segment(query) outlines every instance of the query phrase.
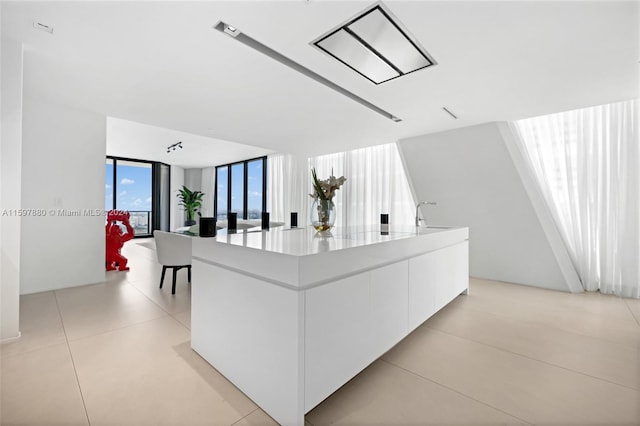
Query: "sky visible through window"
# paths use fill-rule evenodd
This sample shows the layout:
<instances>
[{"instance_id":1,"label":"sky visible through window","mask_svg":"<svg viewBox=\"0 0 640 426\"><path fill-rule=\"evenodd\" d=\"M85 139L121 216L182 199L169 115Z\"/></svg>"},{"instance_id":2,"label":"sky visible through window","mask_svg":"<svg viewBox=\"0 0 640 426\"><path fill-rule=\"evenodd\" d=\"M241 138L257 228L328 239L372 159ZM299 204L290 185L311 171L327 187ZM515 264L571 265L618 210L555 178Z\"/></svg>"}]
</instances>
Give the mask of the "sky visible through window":
<instances>
[{"instance_id":1,"label":"sky visible through window","mask_svg":"<svg viewBox=\"0 0 640 426\"><path fill-rule=\"evenodd\" d=\"M109 211L109 210L113 209L113 190L114 192L113 183L113 175L114 171L113 160L107 158L106 162L105 177L105 211Z\"/></svg>"},{"instance_id":2,"label":"sky visible through window","mask_svg":"<svg viewBox=\"0 0 640 426\"><path fill-rule=\"evenodd\" d=\"M263 178L262 167L263 159L252 161L247 163L248 179L247 188L247 219L257 219L261 218L262 208L262 200Z\"/></svg>"},{"instance_id":3,"label":"sky visible through window","mask_svg":"<svg viewBox=\"0 0 640 426\"><path fill-rule=\"evenodd\" d=\"M226 219L228 211L237 213L239 219L248 219L252 220L261 219L263 210L265 209L264 188L265 183L266 157L260 158L216 167L216 184L217 193L215 214L219 220ZM229 197L231 201L230 207L227 201ZM246 205L246 213L244 210Z\"/></svg>"},{"instance_id":4,"label":"sky visible through window","mask_svg":"<svg viewBox=\"0 0 640 426\"><path fill-rule=\"evenodd\" d=\"M117 176L117 181L118 189L116 202L118 209L133 211L150 211L152 199L151 194L152 190L151 167L124 166L118 165Z\"/></svg>"},{"instance_id":5,"label":"sky visible through window","mask_svg":"<svg viewBox=\"0 0 640 426\"><path fill-rule=\"evenodd\" d=\"M228 168L225 166L217 169L217 215L218 219L226 219L227 215L227 194Z\"/></svg>"},{"instance_id":6,"label":"sky visible through window","mask_svg":"<svg viewBox=\"0 0 640 426\"><path fill-rule=\"evenodd\" d=\"M136 235L145 235L150 233L152 202L152 164L142 163L137 164L130 161L117 161L115 189L113 180L114 172L113 159L107 159L105 173L105 211L113 209L124 210L131 212L130 222L135 231ZM114 190L116 195L116 204L113 206L113 198Z\"/></svg>"},{"instance_id":7,"label":"sky visible through window","mask_svg":"<svg viewBox=\"0 0 640 426\"><path fill-rule=\"evenodd\" d=\"M231 212L237 212L239 218L244 218L244 163L239 164L235 164L231 166Z\"/></svg>"}]
</instances>

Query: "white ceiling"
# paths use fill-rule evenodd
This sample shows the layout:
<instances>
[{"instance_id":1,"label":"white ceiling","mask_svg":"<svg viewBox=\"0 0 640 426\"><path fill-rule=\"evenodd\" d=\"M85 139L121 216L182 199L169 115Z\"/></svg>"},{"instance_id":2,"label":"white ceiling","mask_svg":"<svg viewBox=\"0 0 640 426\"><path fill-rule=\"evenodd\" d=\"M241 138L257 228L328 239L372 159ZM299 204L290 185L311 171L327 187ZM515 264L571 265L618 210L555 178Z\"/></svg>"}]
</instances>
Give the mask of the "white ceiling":
<instances>
[{"instance_id":1,"label":"white ceiling","mask_svg":"<svg viewBox=\"0 0 640 426\"><path fill-rule=\"evenodd\" d=\"M128 120L282 152L311 155L391 142L402 138L491 121L516 119L638 97L639 37L639 2L526 1L388 1L384 2L437 61L438 65L377 86L310 46L309 42L369 6L371 1L234 1L219 2L2 2L2 32L25 42L25 93ZM242 32L404 120L397 124L211 28L221 20L237 27ZM34 20L54 26L54 35L31 28ZM444 105L461 118L455 121L441 109Z\"/></svg>"},{"instance_id":2,"label":"white ceiling","mask_svg":"<svg viewBox=\"0 0 640 426\"><path fill-rule=\"evenodd\" d=\"M107 117L107 155L135 159L142 159L152 161L157 161L186 168L199 168L231 163L267 155L273 151L264 148L221 140L194 134L153 126L116 118ZM167 151L168 147L177 143L181 142L182 147Z\"/></svg>"}]
</instances>

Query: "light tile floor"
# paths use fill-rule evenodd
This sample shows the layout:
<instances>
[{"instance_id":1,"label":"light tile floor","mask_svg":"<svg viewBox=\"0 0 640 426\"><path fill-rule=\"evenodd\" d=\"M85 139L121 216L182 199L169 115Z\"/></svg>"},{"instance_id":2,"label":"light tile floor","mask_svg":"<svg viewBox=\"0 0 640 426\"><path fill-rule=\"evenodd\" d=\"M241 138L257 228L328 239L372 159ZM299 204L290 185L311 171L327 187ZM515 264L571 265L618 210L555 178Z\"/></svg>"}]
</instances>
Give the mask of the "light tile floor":
<instances>
[{"instance_id":1,"label":"light tile floor","mask_svg":"<svg viewBox=\"0 0 640 426\"><path fill-rule=\"evenodd\" d=\"M509 424L562 425L640 425L640 301L595 294L569 294L492 281L471 279L471 294L456 299L381 358L306 415L307 425L486 425ZM161 268L156 262L151 240L128 243L124 253L130 258L131 272L111 272L104 283L24 296L21 300L21 341L1 346L0 415L3 425L272 425L276 423L199 356L190 349L190 288L182 270L175 297L170 294L170 280L162 290L157 287Z\"/></svg>"}]
</instances>

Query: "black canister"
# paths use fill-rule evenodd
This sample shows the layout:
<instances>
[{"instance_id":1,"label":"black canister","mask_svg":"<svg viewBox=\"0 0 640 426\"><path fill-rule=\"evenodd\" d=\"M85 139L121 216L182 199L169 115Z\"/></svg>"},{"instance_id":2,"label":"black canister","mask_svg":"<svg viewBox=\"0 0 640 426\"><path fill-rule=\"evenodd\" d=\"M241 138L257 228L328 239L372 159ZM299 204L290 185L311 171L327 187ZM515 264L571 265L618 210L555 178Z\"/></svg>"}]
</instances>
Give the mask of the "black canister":
<instances>
[{"instance_id":1,"label":"black canister","mask_svg":"<svg viewBox=\"0 0 640 426\"><path fill-rule=\"evenodd\" d=\"M389 233L389 214L381 214L380 217L380 227L381 235L388 235Z\"/></svg>"},{"instance_id":2,"label":"black canister","mask_svg":"<svg viewBox=\"0 0 640 426\"><path fill-rule=\"evenodd\" d=\"M217 222L215 217L201 217L199 224L199 237L216 237L216 222Z\"/></svg>"},{"instance_id":3,"label":"black canister","mask_svg":"<svg viewBox=\"0 0 640 426\"><path fill-rule=\"evenodd\" d=\"M235 212L231 212L233 213L228 213L228 218L227 231L230 233L235 233L237 230L237 213Z\"/></svg>"}]
</instances>

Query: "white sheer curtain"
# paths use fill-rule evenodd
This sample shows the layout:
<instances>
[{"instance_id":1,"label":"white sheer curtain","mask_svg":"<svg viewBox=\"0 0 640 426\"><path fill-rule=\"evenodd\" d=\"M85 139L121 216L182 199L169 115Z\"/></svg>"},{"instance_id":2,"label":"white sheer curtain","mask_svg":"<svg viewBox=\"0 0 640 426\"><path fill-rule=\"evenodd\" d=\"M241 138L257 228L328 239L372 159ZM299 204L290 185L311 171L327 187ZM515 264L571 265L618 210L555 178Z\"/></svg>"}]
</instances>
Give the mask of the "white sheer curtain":
<instances>
[{"instance_id":1,"label":"white sheer curtain","mask_svg":"<svg viewBox=\"0 0 640 426\"><path fill-rule=\"evenodd\" d=\"M289 222L289 212L297 210L299 227L309 225L309 210L312 200L309 195L312 191L310 169L315 166L319 179L326 179L332 173L338 177L344 175L347 179L346 183L338 190L334 199L337 210L336 226L371 225L379 224L381 213L389 213L391 225L413 225L415 204L396 143L383 145L303 159L289 155L279 154L268 156L268 196L268 209L272 220Z\"/></svg>"},{"instance_id":2,"label":"white sheer curtain","mask_svg":"<svg viewBox=\"0 0 640 426\"><path fill-rule=\"evenodd\" d=\"M215 171L215 167L208 167L202 169L201 186L201 191L204 193L201 211L201 215L204 217L214 217L214 187Z\"/></svg>"},{"instance_id":3,"label":"white sheer curtain","mask_svg":"<svg viewBox=\"0 0 640 426\"><path fill-rule=\"evenodd\" d=\"M415 205L403 165L396 144L392 143L339 153L310 158L308 170L315 166L319 179L326 179L332 172L336 177L345 176L348 180L337 192L334 200L337 210L336 226L374 225L380 223L380 213L389 213L391 225L413 225ZM310 178L307 178L307 193L311 192ZM307 196L309 204L312 199Z\"/></svg>"},{"instance_id":4,"label":"white sheer curtain","mask_svg":"<svg viewBox=\"0 0 640 426\"><path fill-rule=\"evenodd\" d=\"M283 154L268 155L267 162L267 210L270 214L270 221L290 223L290 212L298 212L298 225L301 227L306 226L308 219L307 162L306 158L299 158L291 155Z\"/></svg>"},{"instance_id":5,"label":"white sheer curtain","mask_svg":"<svg viewBox=\"0 0 640 426\"><path fill-rule=\"evenodd\" d=\"M626 297L640 298L640 150L638 126L639 104L638 99L517 121L514 126L519 136L530 165L572 258L585 290L616 294Z\"/></svg>"}]
</instances>

